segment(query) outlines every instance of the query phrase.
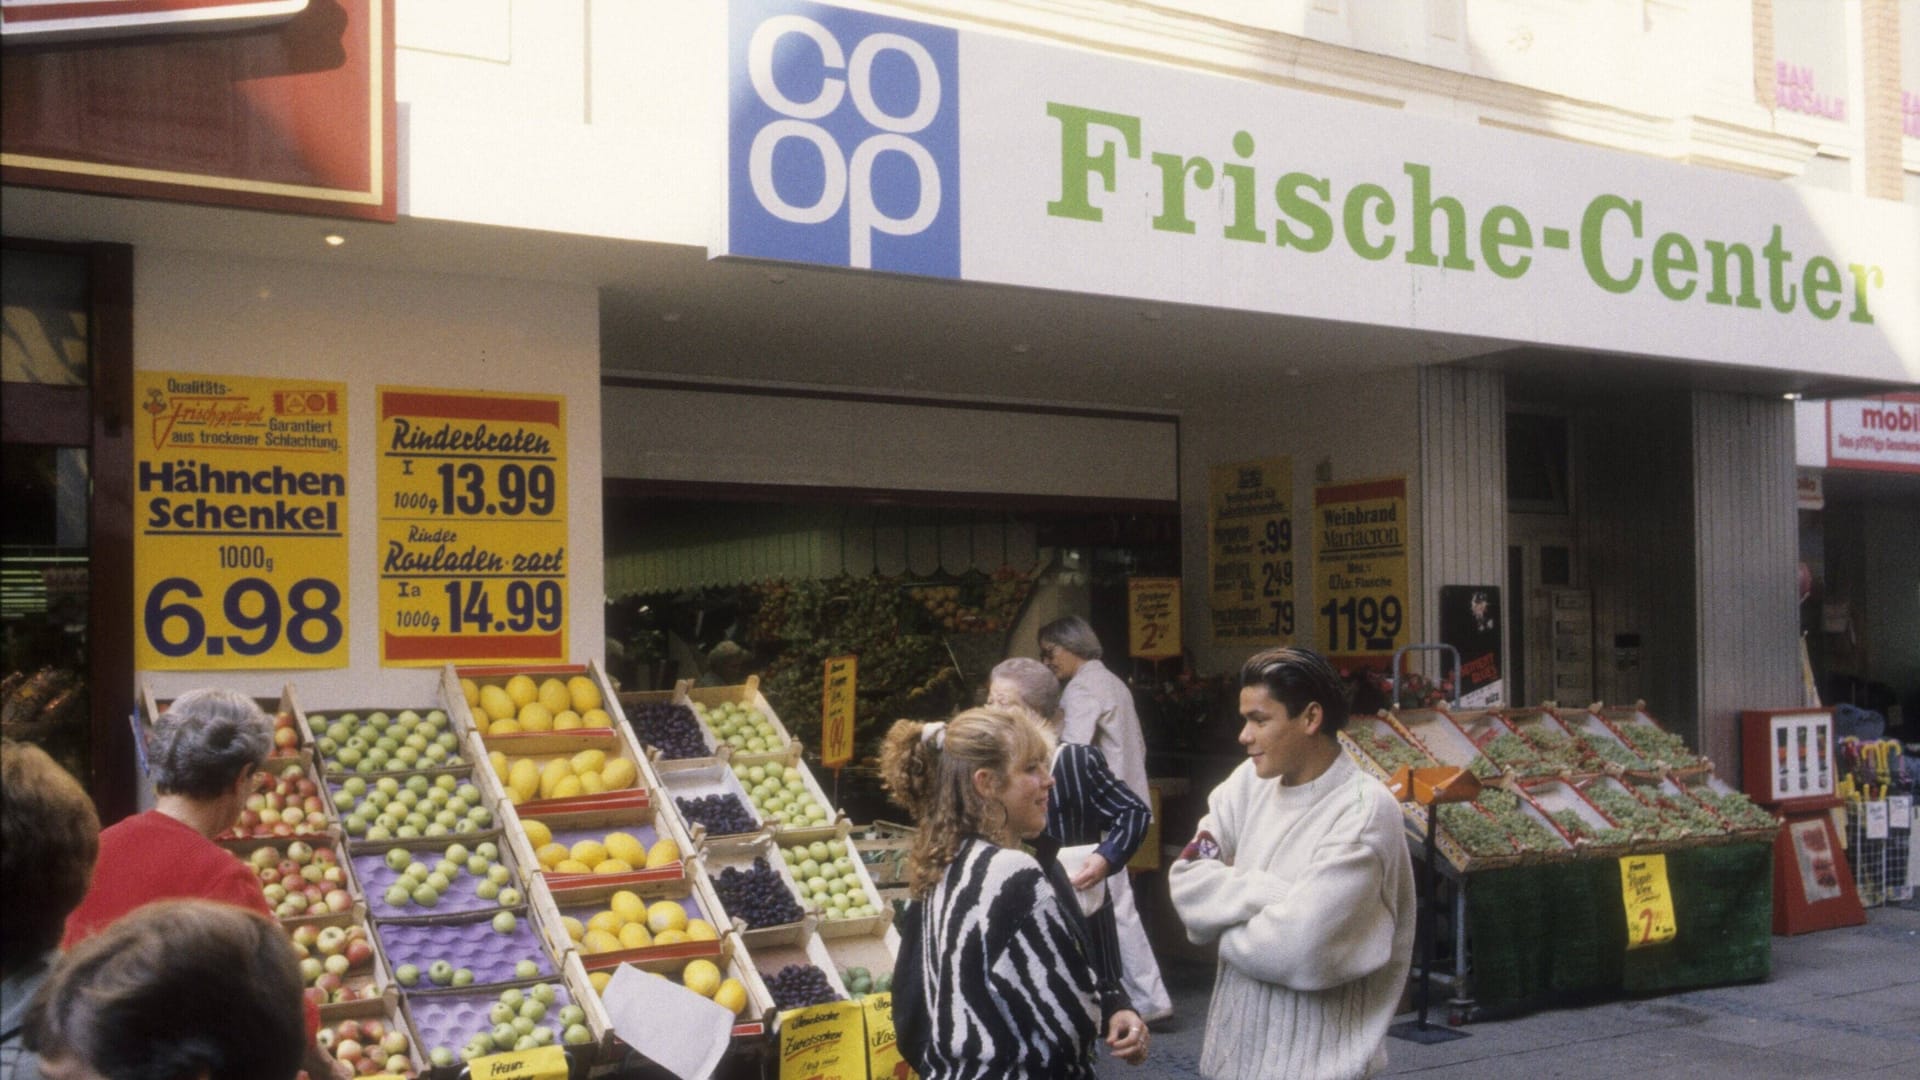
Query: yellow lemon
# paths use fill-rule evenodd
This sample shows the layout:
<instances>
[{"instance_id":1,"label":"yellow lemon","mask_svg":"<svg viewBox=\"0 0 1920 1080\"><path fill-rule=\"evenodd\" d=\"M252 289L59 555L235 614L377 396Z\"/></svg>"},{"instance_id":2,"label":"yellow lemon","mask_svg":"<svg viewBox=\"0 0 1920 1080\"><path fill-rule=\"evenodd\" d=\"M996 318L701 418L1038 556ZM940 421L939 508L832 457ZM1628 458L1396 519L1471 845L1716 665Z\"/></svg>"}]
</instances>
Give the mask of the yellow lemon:
<instances>
[{"instance_id":1,"label":"yellow lemon","mask_svg":"<svg viewBox=\"0 0 1920 1080\"><path fill-rule=\"evenodd\" d=\"M628 923L623 925L618 934L619 939L623 947L631 949L649 948L654 944L654 939L645 926L638 923Z\"/></svg>"},{"instance_id":2,"label":"yellow lemon","mask_svg":"<svg viewBox=\"0 0 1920 1080\"><path fill-rule=\"evenodd\" d=\"M584 726L590 728L611 727L611 716L603 710L597 707L584 710L579 710Z\"/></svg>"},{"instance_id":3,"label":"yellow lemon","mask_svg":"<svg viewBox=\"0 0 1920 1080\"><path fill-rule=\"evenodd\" d=\"M522 827L530 845L536 849L543 847L552 842L552 836L550 828L543 822L537 819L527 818L522 820Z\"/></svg>"},{"instance_id":4,"label":"yellow lemon","mask_svg":"<svg viewBox=\"0 0 1920 1080\"><path fill-rule=\"evenodd\" d=\"M548 762L540 769L539 780L539 794L544 798L552 797L552 792L561 779L571 776L572 772L571 765L565 757L559 757Z\"/></svg>"},{"instance_id":5,"label":"yellow lemon","mask_svg":"<svg viewBox=\"0 0 1920 1080\"><path fill-rule=\"evenodd\" d=\"M608 858L607 848L600 841L589 839L583 839L573 844L570 850L571 857L590 866Z\"/></svg>"},{"instance_id":6,"label":"yellow lemon","mask_svg":"<svg viewBox=\"0 0 1920 1080\"><path fill-rule=\"evenodd\" d=\"M522 706L537 699L537 686L529 676L517 675L510 678L505 687L505 693L516 707Z\"/></svg>"},{"instance_id":7,"label":"yellow lemon","mask_svg":"<svg viewBox=\"0 0 1920 1080\"><path fill-rule=\"evenodd\" d=\"M585 927L577 918L570 916L562 916L563 927L568 937L577 944L581 941L585 932Z\"/></svg>"},{"instance_id":8,"label":"yellow lemon","mask_svg":"<svg viewBox=\"0 0 1920 1080\"><path fill-rule=\"evenodd\" d=\"M593 971L588 974L588 979L595 993L603 993L610 982L613 973L607 971Z\"/></svg>"},{"instance_id":9,"label":"yellow lemon","mask_svg":"<svg viewBox=\"0 0 1920 1080\"><path fill-rule=\"evenodd\" d=\"M617 951L623 948L620 938L614 934L598 930L588 930L580 943L583 951L588 954L593 954Z\"/></svg>"},{"instance_id":10,"label":"yellow lemon","mask_svg":"<svg viewBox=\"0 0 1920 1080\"><path fill-rule=\"evenodd\" d=\"M744 985L735 979L729 978L722 981L711 997L714 1002L728 1009L737 1016L745 1009L747 997ZM605 974L596 972L595 975Z\"/></svg>"},{"instance_id":11,"label":"yellow lemon","mask_svg":"<svg viewBox=\"0 0 1920 1080\"><path fill-rule=\"evenodd\" d=\"M662 946L685 943L690 940L684 931L678 930L665 930L654 934L653 943L657 946Z\"/></svg>"},{"instance_id":12,"label":"yellow lemon","mask_svg":"<svg viewBox=\"0 0 1920 1080\"><path fill-rule=\"evenodd\" d=\"M571 710L564 710L555 714L553 718L553 730L557 732L579 730L584 726L579 714Z\"/></svg>"},{"instance_id":13,"label":"yellow lemon","mask_svg":"<svg viewBox=\"0 0 1920 1080\"><path fill-rule=\"evenodd\" d=\"M509 762L507 757L503 752L495 750L489 753L488 757L489 763L494 773L503 785L508 784L509 774Z\"/></svg>"},{"instance_id":14,"label":"yellow lemon","mask_svg":"<svg viewBox=\"0 0 1920 1080\"><path fill-rule=\"evenodd\" d=\"M688 922L686 911L679 903L671 900L661 900L649 905L647 919L649 929L656 933L664 931L684 931Z\"/></svg>"},{"instance_id":15,"label":"yellow lemon","mask_svg":"<svg viewBox=\"0 0 1920 1080\"><path fill-rule=\"evenodd\" d=\"M722 980L720 971L710 960L697 959L688 963L682 973L683 984L689 989L710 999L717 992Z\"/></svg>"},{"instance_id":16,"label":"yellow lemon","mask_svg":"<svg viewBox=\"0 0 1920 1080\"><path fill-rule=\"evenodd\" d=\"M463 698L469 707L477 706L480 702L481 691L478 686L472 679L462 677L459 682Z\"/></svg>"},{"instance_id":17,"label":"yellow lemon","mask_svg":"<svg viewBox=\"0 0 1920 1080\"><path fill-rule=\"evenodd\" d=\"M536 850L536 857L543 868L551 869L569 857L569 852L565 845L553 842L549 842Z\"/></svg>"},{"instance_id":18,"label":"yellow lemon","mask_svg":"<svg viewBox=\"0 0 1920 1080\"><path fill-rule=\"evenodd\" d=\"M541 683L537 692L537 701L552 713L557 713L573 706L566 684L555 678L548 678Z\"/></svg>"},{"instance_id":19,"label":"yellow lemon","mask_svg":"<svg viewBox=\"0 0 1920 1080\"><path fill-rule=\"evenodd\" d=\"M557 783L550 797L556 799L574 798L585 793L580 777L573 776L565 776Z\"/></svg>"},{"instance_id":20,"label":"yellow lemon","mask_svg":"<svg viewBox=\"0 0 1920 1080\"><path fill-rule=\"evenodd\" d=\"M492 722L486 717L484 713L479 713L474 716L474 725L476 732L484 736L491 733Z\"/></svg>"},{"instance_id":21,"label":"yellow lemon","mask_svg":"<svg viewBox=\"0 0 1920 1080\"><path fill-rule=\"evenodd\" d=\"M528 800L540 793L541 783L540 767L531 759L523 758L513 762L509 771L506 783L516 802Z\"/></svg>"},{"instance_id":22,"label":"yellow lemon","mask_svg":"<svg viewBox=\"0 0 1920 1080\"><path fill-rule=\"evenodd\" d=\"M518 713L517 722L520 729L530 732L550 732L553 728L553 720L551 712L539 702L532 702L522 707Z\"/></svg>"},{"instance_id":23,"label":"yellow lemon","mask_svg":"<svg viewBox=\"0 0 1920 1080\"><path fill-rule=\"evenodd\" d=\"M569 858L560 861L549 869L556 874L592 874L592 868L585 863Z\"/></svg>"},{"instance_id":24,"label":"yellow lemon","mask_svg":"<svg viewBox=\"0 0 1920 1080\"><path fill-rule=\"evenodd\" d=\"M718 935L712 924L703 919L690 919L684 929L689 941L710 941L718 939Z\"/></svg>"},{"instance_id":25,"label":"yellow lemon","mask_svg":"<svg viewBox=\"0 0 1920 1080\"><path fill-rule=\"evenodd\" d=\"M601 770L607 759L606 751L595 749L588 749L574 754L570 760L571 767L576 774Z\"/></svg>"},{"instance_id":26,"label":"yellow lemon","mask_svg":"<svg viewBox=\"0 0 1920 1080\"><path fill-rule=\"evenodd\" d=\"M491 723L483 734L488 735L502 735L519 733L525 730L516 719L510 717Z\"/></svg>"},{"instance_id":27,"label":"yellow lemon","mask_svg":"<svg viewBox=\"0 0 1920 1080\"><path fill-rule=\"evenodd\" d=\"M632 865L622 860L612 858L608 858L594 865L593 872L597 874L614 874L630 872L634 869Z\"/></svg>"},{"instance_id":28,"label":"yellow lemon","mask_svg":"<svg viewBox=\"0 0 1920 1080\"><path fill-rule=\"evenodd\" d=\"M632 761L624 758L616 758L608 761L600 773L607 790L612 791L622 790L633 786L638 776L637 769Z\"/></svg>"},{"instance_id":29,"label":"yellow lemon","mask_svg":"<svg viewBox=\"0 0 1920 1080\"><path fill-rule=\"evenodd\" d=\"M605 837L604 846L609 857L619 859L635 866L644 865L647 861L648 853L646 848L637 838L626 832L612 832Z\"/></svg>"},{"instance_id":30,"label":"yellow lemon","mask_svg":"<svg viewBox=\"0 0 1920 1080\"><path fill-rule=\"evenodd\" d=\"M618 934L622 926L629 921L624 919L617 913L611 910L604 910L594 914L587 922L587 929L612 934Z\"/></svg>"},{"instance_id":31,"label":"yellow lemon","mask_svg":"<svg viewBox=\"0 0 1920 1080\"><path fill-rule=\"evenodd\" d=\"M601 794L607 790L604 780L599 772L586 772L578 776L583 793L588 794Z\"/></svg>"},{"instance_id":32,"label":"yellow lemon","mask_svg":"<svg viewBox=\"0 0 1920 1080\"><path fill-rule=\"evenodd\" d=\"M680 861L681 854L676 841L670 837L663 837L657 841L648 852L645 861L645 868L652 869L671 864Z\"/></svg>"},{"instance_id":33,"label":"yellow lemon","mask_svg":"<svg viewBox=\"0 0 1920 1080\"><path fill-rule=\"evenodd\" d=\"M615 891L609 899L609 910L618 916L625 922L641 922L645 920L647 908L645 902L636 894L630 890Z\"/></svg>"},{"instance_id":34,"label":"yellow lemon","mask_svg":"<svg viewBox=\"0 0 1920 1080\"><path fill-rule=\"evenodd\" d=\"M590 677L578 675L568 679L565 687L571 707L581 713L600 708L603 703L602 693Z\"/></svg>"},{"instance_id":35,"label":"yellow lemon","mask_svg":"<svg viewBox=\"0 0 1920 1080\"><path fill-rule=\"evenodd\" d=\"M497 720L512 716L517 708L516 704L501 687L489 685L480 689L478 705L490 720Z\"/></svg>"}]
</instances>

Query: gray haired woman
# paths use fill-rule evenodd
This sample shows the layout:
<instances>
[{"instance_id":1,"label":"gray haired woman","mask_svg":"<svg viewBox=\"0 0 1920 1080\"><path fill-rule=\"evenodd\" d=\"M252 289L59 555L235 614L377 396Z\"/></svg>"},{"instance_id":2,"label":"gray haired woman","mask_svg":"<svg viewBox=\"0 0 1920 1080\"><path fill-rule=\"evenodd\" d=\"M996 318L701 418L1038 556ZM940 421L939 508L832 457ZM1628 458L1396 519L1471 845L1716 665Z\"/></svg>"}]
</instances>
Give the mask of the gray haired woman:
<instances>
[{"instance_id":1,"label":"gray haired woman","mask_svg":"<svg viewBox=\"0 0 1920 1080\"><path fill-rule=\"evenodd\" d=\"M162 899L203 899L224 902L273 916L261 883L247 865L211 841L235 823L273 744L271 721L249 697L227 689L203 689L184 694L153 722L147 737L149 765L157 795L155 809L120 821L101 832L98 862L89 892L67 922L63 948L71 948L142 905Z\"/></svg>"}]
</instances>

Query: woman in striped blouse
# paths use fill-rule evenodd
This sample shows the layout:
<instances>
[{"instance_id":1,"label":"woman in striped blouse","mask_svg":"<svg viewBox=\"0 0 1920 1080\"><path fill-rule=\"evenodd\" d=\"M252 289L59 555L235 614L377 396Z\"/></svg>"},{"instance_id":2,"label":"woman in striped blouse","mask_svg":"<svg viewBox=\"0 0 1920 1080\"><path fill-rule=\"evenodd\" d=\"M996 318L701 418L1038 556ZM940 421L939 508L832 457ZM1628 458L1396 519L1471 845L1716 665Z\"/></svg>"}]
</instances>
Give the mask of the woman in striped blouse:
<instances>
[{"instance_id":1,"label":"woman in striped blouse","mask_svg":"<svg viewBox=\"0 0 1920 1080\"><path fill-rule=\"evenodd\" d=\"M1102 978L1093 967L1088 929L1058 862L1044 865L1018 846L1043 832L1047 819L1052 741L1032 718L1018 711L990 707L966 711L947 723L896 722L881 752L881 774L891 797L914 815L918 825L908 867L913 900L901 922L901 947L894 980L893 1014L900 1051L924 1080L1012 1080L1093 1077L1092 1050L1103 1029L1114 1056L1137 1065L1145 1057L1149 1033L1116 981Z\"/></svg>"},{"instance_id":2,"label":"woman in striped blouse","mask_svg":"<svg viewBox=\"0 0 1920 1080\"><path fill-rule=\"evenodd\" d=\"M1104 978L1123 982L1122 955L1112 901L1103 888L1105 878L1123 871L1147 835L1151 820L1150 808L1112 773L1101 750L1088 745L1059 743L1061 685L1044 663L1028 658L1012 658L997 664L989 675L988 704L1028 711L1055 739L1057 746L1050 768L1054 783L1045 833L1031 844L1043 862L1057 858L1061 849L1094 845L1094 850L1071 872L1071 885L1086 895L1098 889L1098 905L1088 916L1096 965Z\"/></svg>"}]
</instances>

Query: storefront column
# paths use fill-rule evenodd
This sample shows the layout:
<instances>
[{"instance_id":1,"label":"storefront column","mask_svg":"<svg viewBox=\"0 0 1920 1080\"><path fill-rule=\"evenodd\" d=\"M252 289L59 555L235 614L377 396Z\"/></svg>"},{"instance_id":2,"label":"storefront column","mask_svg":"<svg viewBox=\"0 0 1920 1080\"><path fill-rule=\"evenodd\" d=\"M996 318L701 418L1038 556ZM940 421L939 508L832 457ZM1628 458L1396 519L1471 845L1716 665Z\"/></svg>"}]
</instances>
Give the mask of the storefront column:
<instances>
[{"instance_id":1,"label":"storefront column","mask_svg":"<svg viewBox=\"0 0 1920 1080\"><path fill-rule=\"evenodd\" d=\"M1797 549L1793 405L1783 400L1696 391L1692 396L1693 498L1697 627L1699 747L1726 781L1739 784L1738 710L1789 707L1802 701L1797 635L1796 576Z\"/></svg>"},{"instance_id":2,"label":"storefront column","mask_svg":"<svg viewBox=\"0 0 1920 1080\"><path fill-rule=\"evenodd\" d=\"M1428 367L1420 370L1420 424L1421 446L1419 489L1424 594L1422 598L1421 641L1440 641L1439 589L1447 585L1505 586L1507 572L1506 507L1506 398L1504 373L1448 367Z\"/></svg>"}]
</instances>

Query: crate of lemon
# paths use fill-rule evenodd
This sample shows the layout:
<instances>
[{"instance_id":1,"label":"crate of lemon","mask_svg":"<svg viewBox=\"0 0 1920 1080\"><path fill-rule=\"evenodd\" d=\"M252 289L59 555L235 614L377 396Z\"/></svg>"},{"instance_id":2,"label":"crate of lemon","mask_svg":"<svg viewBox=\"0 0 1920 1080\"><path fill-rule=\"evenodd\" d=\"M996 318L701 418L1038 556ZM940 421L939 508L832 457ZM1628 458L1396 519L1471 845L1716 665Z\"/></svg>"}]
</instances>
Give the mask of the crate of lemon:
<instances>
[{"instance_id":1,"label":"crate of lemon","mask_svg":"<svg viewBox=\"0 0 1920 1080\"><path fill-rule=\"evenodd\" d=\"M501 787L500 797L511 806L582 801L602 805L651 805L650 772L619 739L550 735L526 737L537 741L522 742L508 749L488 748L483 751L491 774Z\"/></svg>"},{"instance_id":2,"label":"crate of lemon","mask_svg":"<svg viewBox=\"0 0 1920 1080\"><path fill-rule=\"evenodd\" d=\"M502 830L531 883L532 875L547 877L551 888L564 889L600 883L628 884L641 881L671 882L685 876L683 859L693 847L673 820L656 815L652 806L559 808L559 804L548 803L519 808L507 806Z\"/></svg>"},{"instance_id":3,"label":"crate of lemon","mask_svg":"<svg viewBox=\"0 0 1920 1080\"><path fill-rule=\"evenodd\" d=\"M451 711L467 727L484 736L616 729L616 704L612 704L598 669L591 665L517 671L490 668L446 669L442 677L442 691Z\"/></svg>"}]
</instances>

